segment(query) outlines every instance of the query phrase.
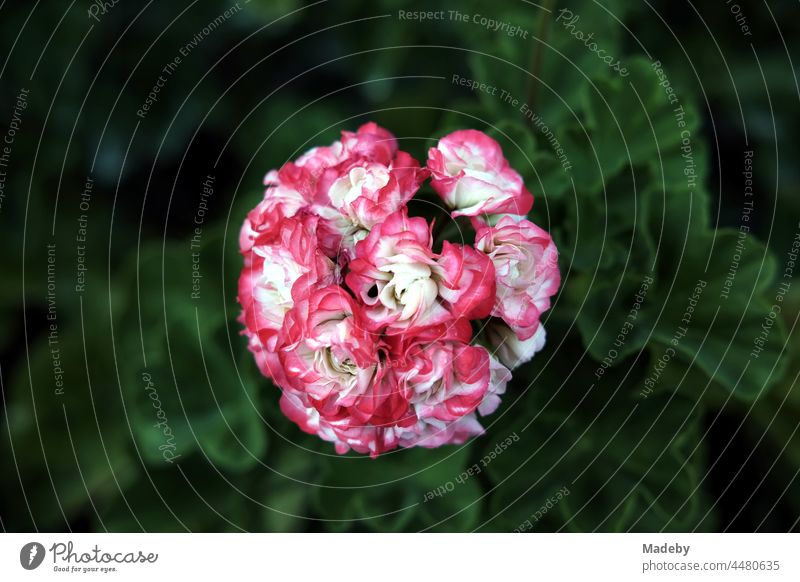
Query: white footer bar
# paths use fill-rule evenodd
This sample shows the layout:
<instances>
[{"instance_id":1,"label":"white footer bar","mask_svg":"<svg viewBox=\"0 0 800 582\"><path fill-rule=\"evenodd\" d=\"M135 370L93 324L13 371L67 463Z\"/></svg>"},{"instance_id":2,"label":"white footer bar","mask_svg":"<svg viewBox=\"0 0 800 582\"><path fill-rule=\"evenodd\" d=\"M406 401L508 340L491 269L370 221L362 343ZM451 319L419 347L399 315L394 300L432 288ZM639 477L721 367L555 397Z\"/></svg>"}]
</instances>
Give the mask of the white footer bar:
<instances>
[{"instance_id":1,"label":"white footer bar","mask_svg":"<svg viewBox=\"0 0 800 582\"><path fill-rule=\"evenodd\" d=\"M177 580L189 574L205 579L246 580L316 580L320 582L352 582L366 578L383 582L441 577L451 580L571 580L581 576L586 580L719 580L765 581L800 580L800 536L791 534L351 534L1 534L0 539L0 580Z\"/></svg>"}]
</instances>

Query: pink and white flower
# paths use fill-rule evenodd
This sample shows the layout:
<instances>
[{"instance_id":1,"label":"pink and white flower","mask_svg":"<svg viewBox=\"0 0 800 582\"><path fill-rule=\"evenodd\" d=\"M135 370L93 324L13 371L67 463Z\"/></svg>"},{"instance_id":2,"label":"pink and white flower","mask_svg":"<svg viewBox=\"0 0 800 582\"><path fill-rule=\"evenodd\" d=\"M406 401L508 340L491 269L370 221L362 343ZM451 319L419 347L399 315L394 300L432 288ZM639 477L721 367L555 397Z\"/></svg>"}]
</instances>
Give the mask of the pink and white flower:
<instances>
[{"instance_id":1,"label":"pink and white flower","mask_svg":"<svg viewBox=\"0 0 800 582\"><path fill-rule=\"evenodd\" d=\"M476 414L470 413L452 422L439 421L435 419L421 419L415 425L404 430L397 431L398 444L405 448L417 446L427 448L437 448L444 445L462 445L471 439L484 433L484 429L478 420Z\"/></svg>"},{"instance_id":2,"label":"pink and white flower","mask_svg":"<svg viewBox=\"0 0 800 582\"><path fill-rule=\"evenodd\" d=\"M350 406L361 395L365 393L375 378L378 366L377 346L373 336L367 331L360 307L348 292L336 285L315 288L305 297L295 303L284 319L281 343L276 347L291 388L307 393L312 399L320 401L332 397L337 406Z\"/></svg>"},{"instance_id":3,"label":"pink and white flower","mask_svg":"<svg viewBox=\"0 0 800 582\"><path fill-rule=\"evenodd\" d=\"M525 187L521 175L510 166L497 142L482 132L475 130L459 130L441 138L435 148L430 148L428 155L428 166L432 174L432 186L452 211L452 217L463 216L474 217L499 214L525 215L532 209L533 197Z\"/></svg>"},{"instance_id":4,"label":"pink and white flower","mask_svg":"<svg viewBox=\"0 0 800 582\"><path fill-rule=\"evenodd\" d=\"M408 348L403 357L403 366L395 371L398 389L405 393L418 418L425 419L432 418L443 421L453 421L476 410L483 400L489 388L490 382L490 355L484 348L453 341L438 341L431 343L416 343Z\"/></svg>"},{"instance_id":5,"label":"pink and white flower","mask_svg":"<svg viewBox=\"0 0 800 582\"><path fill-rule=\"evenodd\" d=\"M387 165L393 160L398 150L397 140L392 133L373 122L368 122L359 127L355 133L346 131L342 132L341 142L345 157L359 157L382 164Z\"/></svg>"},{"instance_id":6,"label":"pink and white flower","mask_svg":"<svg viewBox=\"0 0 800 582\"><path fill-rule=\"evenodd\" d=\"M503 319L522 340L529 339L537 331L541 314L550 307L550 298L557 290L560 284L557 249L548 233L527 220L516 221L509 217L503 217L495 227L482 227L477 230L475 247L488 255L494 265L497 283L497 295L492 315Z\"/></svg>"},{"instance_id":7,"label":"pink and white flower","mask_svg":"<svg viewBox=\"0 0 800 582\"><path fill-rule=\"evenodd\" d=\"M391 214L403 208L416 192L425 177L425 171L421 170L418 162L405 152L398 152L396 158L388 165L360 160L337 169L338 175L328 190L328 197L330 205L351 221L353 225L368 231Z\"/></svg>"},{"instance_id":8,"label":"pink and white flower","mask_svg":"<svg viewBox=\"0 0 800 582\"><path fill-rule=\"evenodd\" d=\"M557 253L548 234L520 216L530 210L532 198L494 140L480 132L468 130L447 135L430 153L426 169L399 148L392 133L369 122L354 132L342 132L341 141L311 150L266 175L264 199L246 216L239 238L244 265L239 282L240 320L259 369L282 390L281 411L304 431L332 443L339 454L351 450L374 457L398 447L431 447L462 443L484 432L479 417L493 413L499 407L513 368L530 359L544 344L545 333L539 319L559 285ZM458 216L469 216L477 232L474 246L442 241L441 250L435 252L431 225L422 217L409 217L407 204L431 173L433 186ZM474 343L473 326L481 331L481 344Z\"/></svg>"},{"instance_id":9,"label":"pink and white flower","mask_svg":"<svg viewBox=\"0 0 800 582\"><path fill-rule=\"evenodd\" d=\"M320 182L319 188L328 193L314 206L315 210L325 221L325 246L336 246L336 256L344 255L345 259L352 258L355 244L366 237L372 229L392 214L403 208L416 192L427 175L427 170L421 169L418 162L405 152L397 152L393 161L387 165L361 158L350 160L327 170Z\"/></svg>"},{"instance_id":10,"label":"pink and white flower","mask_svg":"<svg viewBox=\"0 0 800 582\"><path fill-rule=\"evenodd\" d=\"M247 216L240 232L240 247L243 253L250 250L258 237L270 232L284 218L290 218L309 205L311 200L294 188L282 183L279 177L279 172L272 170L264 177L264 183L267 187L262 200Z\"/></svg>"},{"instance_id":11,"label":"pink and white flower","mask_svg":"<svg viewBox=\"0 0 800 582\"><path fill-rule=\"evenodd\" d=\"M438 284L439 296L446 302L453 318L480 319L488 317L493 308L496 292L495 269L490 259L484 254L470 247L444 241L442 252L437 261L435 272Z\"/></svg>"},{"instance_id":12,"label":"pink and white flower","mask_svg":"<svg viewBox=\"0 0 800 582\"><path fill-rule=\"evenodd\" d=\"M356 245L355 257L350 263L346 281L348 286L365 306L365 312L374 330L379 331L389 328L400 331L439 324L452 317L439 300L439 288L435 275L437 257L432 250L432 239L429 226L423 218L409 218L404 210L392 215L370 232L369 236Z\"/></svg>"},{"instance_id":13,"label":"pink and white flower","mask_svg":"<svg viewBox=\"0 0 800 582\"><path fill-rule=\"evenodd\" d=\"M318 219L313 216L305 215L301 217L284 218L272 231L266 232L255 239L254 244L245 251L245 265L239 280L239 301L243 309L241 319L250 333L257 335L263 345L273 351L278 333L282 327L285 315L297 301L308 293L317 285L327 285L334 282L335 276L333 263L318 250L315 230Z\"/></svg>"},{"instance_id":14,"label":"pink and white flower","mask_svg":"<svg viewBox=\"0 0 800 582\"><path fill-rule=\"evenodd\" d=\"M492 346L493 354L505 366L510 370L513 370L529 361L544 347L546 340L546 333L543 325L539 325L533 335L526 339L520 339L516 333L504 322L499 320L493 320L486 325L484 332L488 342Z\"/></svg>"}]
</instances>

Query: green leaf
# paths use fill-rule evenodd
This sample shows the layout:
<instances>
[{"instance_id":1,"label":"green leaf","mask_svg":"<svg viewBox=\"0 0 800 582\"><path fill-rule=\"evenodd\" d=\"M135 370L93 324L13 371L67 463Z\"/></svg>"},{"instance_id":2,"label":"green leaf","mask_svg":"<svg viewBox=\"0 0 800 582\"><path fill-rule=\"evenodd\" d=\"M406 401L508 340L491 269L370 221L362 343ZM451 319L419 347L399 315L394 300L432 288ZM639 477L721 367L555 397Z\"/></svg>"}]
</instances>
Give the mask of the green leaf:
<instances>
[{"instance_id":1,"label":"green leaf","mask_svg":"<svg viewBox=\"0 0 800 582\"><path fill-rule=\"evenodd\" d=\"M220 230L203 233L202 246L199 251L201 276L199 296L193 296L192 250L189 244L145 247L138 262L129 271L138 270L139 280L158 287L163 283L165 292L162 300L141 302L141 311L129 310L122 317L123 327L132 330L121 342L122 382L131 404L134 431L146 459L153 463L162 463L174 454L184 458L197 448L218 466L231 471L241 471L254 466L265 453L267 442L266 430L258 405L258 387L265 380L251 374L244 375L239 371L240 353L247 352L236 322L226 323L224 316L226 309L230 318L238 315L238 308L230 298L235 296L235 285L220 286L221 275L215 271L221 268L224 249ZM143 338L138 337L138 318L141 317ZM239 265L226 265L226 269L238 270ZM236 277L225 280L235 283Z\"/></svg>"},{"instance_id":2,"label":"green leaf","mask_svg":"<svg viewBox=\"0 0 800 582\"><path fill-rule=\"evenodd\" d=\"M693 527L702 515L699 497L693 494L697 483L701 448L697 448L696 429L701 410L692 399L680 394L665 394L638 401L628 395L641 382L642 364L622 371L614 370L601 382L592 382L591 360L584 360L570 377L558 381L555 371L542 370L533 386L515 406L513 430L521 439L488 465L487 470L493 486L487 529L510 531L516 529L539 531L567 530L572 531L648 531L664 529L678 531Z\"/></svg>"},{"instance_id":3,"label":"green leaf","mask_svg":"<svg viewBox=\"0 0 800 582\"><path fill-rule=\"evenodd\" d=\"M456 447L443 447L434 450L420 449L403 449L383 455L375 459L348 456L329 459L327 475L315 496L316 507L324 518L337 521L330 525L337 529L366 528L378 531L394 531L431 529L439 531L463 531L475 524L480 506L471 504L476 501L479 493L477 480L473 477L458 480L468 465L469 446Z\"/></svg>"}]
</instances>

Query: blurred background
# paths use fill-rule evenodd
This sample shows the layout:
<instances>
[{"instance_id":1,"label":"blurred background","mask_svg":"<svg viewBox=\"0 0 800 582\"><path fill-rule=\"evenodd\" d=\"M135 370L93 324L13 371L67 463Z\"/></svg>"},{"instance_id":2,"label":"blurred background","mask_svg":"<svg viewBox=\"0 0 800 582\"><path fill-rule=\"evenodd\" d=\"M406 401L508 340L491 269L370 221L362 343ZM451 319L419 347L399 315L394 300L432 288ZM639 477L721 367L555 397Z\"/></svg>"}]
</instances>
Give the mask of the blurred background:
<instances>
[{"instance_id":1,"label":"blurred background","mask_svg":"<svg viewBox=\"0 0 800 582\"><path fill-rule=\"evenodd\" d=\"M321 0L55 2L0 2L0 236L4 269L0 286L0 526L7 531L797 531L800 512L800 413L798 315L800 292L794 265L800 233L798 4L786 1L528 0L446 2ZM376 459L334 453L332 446L302 432L278 411L279 391L259 374L237 324L238 227L263 194L263 174L316 145L327 144L370 119L396 133L401 147L422 161L438 137L457 128L477 128L494 135L537 199L530 218L552 232L561 253L562 290L545 320L549 344L532 362L516 371L500 409L486 420L487 433L465 446L395 451ZM413 14L421 9L442 15L421 20ZM486 84L472 91L459 78Z\"/></svg>"}]
</instances>

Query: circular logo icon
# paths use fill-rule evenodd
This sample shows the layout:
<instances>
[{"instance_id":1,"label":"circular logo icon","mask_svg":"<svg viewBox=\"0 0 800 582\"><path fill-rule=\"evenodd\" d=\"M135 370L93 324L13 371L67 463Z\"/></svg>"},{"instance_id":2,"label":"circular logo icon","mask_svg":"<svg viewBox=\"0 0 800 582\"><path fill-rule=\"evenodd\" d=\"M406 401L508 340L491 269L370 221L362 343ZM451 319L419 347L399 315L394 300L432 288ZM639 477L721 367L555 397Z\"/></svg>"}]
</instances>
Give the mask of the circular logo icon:
<instances>
[{"instance_id":1,"label":"circular logo icon","mask_svg":"<svg viewBox=\"0 0 800 582\"><path fill-rule=\"evenodd\" d=\"M41 565L45 557L45 549L43 545L37 542L30 542L23 546L20 552L20 562L23 568L27 570L32 570Z\"/></svg>"}]
</instances>

